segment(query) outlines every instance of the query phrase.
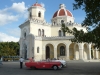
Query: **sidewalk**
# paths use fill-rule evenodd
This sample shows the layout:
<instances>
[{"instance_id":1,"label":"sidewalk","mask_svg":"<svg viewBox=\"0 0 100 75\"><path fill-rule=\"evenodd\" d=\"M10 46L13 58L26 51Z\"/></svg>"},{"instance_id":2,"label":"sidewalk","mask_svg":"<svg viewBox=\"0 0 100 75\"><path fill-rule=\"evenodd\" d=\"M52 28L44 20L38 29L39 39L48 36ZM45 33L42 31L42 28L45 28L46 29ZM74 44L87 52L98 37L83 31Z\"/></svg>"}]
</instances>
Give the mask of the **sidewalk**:
<instances>
[{"instance_id":1,"label":"sidewalk","mask_svg":"<svg viewBox=\"0 0 100 75\"><path fill-rule=\"evenodd\" d=\"M100 60L97 60L94 59L90 60L85 60L85 62L100 62Z\"/></svg>"},{"instance_id":2,"label":"sidewalk","mask_svg":"<svg viewBox=\"0 0 100 75\"><path fill-rule=\"evenodd\" d=\"M82 62L80 63L91 62L100 62L100 60L97 60L93 59L91 60L67 60L67 62L72 63L79 63Z\"/></svg>"}]
</instances>

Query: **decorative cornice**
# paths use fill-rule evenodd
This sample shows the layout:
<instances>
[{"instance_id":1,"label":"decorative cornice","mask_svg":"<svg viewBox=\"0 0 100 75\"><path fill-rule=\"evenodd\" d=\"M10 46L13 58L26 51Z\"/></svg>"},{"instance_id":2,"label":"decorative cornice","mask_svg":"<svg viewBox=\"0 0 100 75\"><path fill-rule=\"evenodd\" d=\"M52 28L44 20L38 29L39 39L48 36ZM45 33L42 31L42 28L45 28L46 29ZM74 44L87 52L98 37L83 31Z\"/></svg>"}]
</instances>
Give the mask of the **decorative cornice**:
<instances>
[{"instance_id":1,"label":"decorative cornice","mask_svg":"<svg viewBox=\"0 0 100 75\"><path fill-rule=\"evenodd\" d=\"M61 27L62 24L60 23L54 23L56 24L52 23L53 24L45 22L45 20L39 20L34 18L30 20L31 22L32 23L41 25L54 27ZM67 26L73 26L74 27L75 26L82 27L81 24L68 22L64 25ZM85 28L84 26L83 28Z\"/></svg>"},{"instance_id":2,"label":"decorative cornice","mask_svg":"<svg viewBox=\"0 0 100 75\"><path fill-rule=\"evenodd\" d=\"M33 18L29 21L31 21L31 23L42 25L47 26L51 26L51 23L44 22L46 21L44 20L39 20L35 18Z\"/></svg>"},{"instance_id":3,"label":"decorative cornice","mask_svg":"<svg viewBox=\"0 0 100 75\"><path fill-rule=\"evenodd\" d=\"M44 20L39 20L35 18L34 18L27 20L27 21L19 26L21 28L27 25L31 25L29 24L32 23L45 26L56 27L61 27L62 24L60 23L54 23L56 24L52 23L53 24L49 23L48 23ZM81 27L82 27L81 24L69 22L65 23L65 26L71 27L69 26L76 27L74 26ZM84 26L83 28L85 28Z\"/></svg>"},{"instance_id":4,"label":"decorative cornice","mask_svg":"<svg viewBox=\"0 0 100 75\"><path fill-rule=\"evenodd\" d=\"M61 37L57 36L49 37L43 37L35 36L35 39L38 40L46 41L59 40L69 40L73 38L75 37L73 36L67 36Z\"/></svg>"},{"instance_id":5,"label":"decorative cornice","mask_svg":"<svg viewBox=\"0 0 100 75\"><path fill-rule=\"evenodd\" d=\"M30 25L30 21L28 20L24 22L24 23L18 26L21 28L23 28L25 26Z\"/></svg>"},{"instance_id":6,"label":"decorative cornice","mask_svg":"<svg viewBox=\"0 0 100 75\"><path fill-rule=\"evenodd\" d=\"M68 22L64 24L66 25L64 26L69 26L67 27L73 26L74 27L75 26L82 27L81 24ZM56 23L54 24L53 22L52 26L56 27L54 26L60 26L60 28L62 24L60 23ZM85 28L84 26L83 28Z\"/></svg>"}]
</instances>

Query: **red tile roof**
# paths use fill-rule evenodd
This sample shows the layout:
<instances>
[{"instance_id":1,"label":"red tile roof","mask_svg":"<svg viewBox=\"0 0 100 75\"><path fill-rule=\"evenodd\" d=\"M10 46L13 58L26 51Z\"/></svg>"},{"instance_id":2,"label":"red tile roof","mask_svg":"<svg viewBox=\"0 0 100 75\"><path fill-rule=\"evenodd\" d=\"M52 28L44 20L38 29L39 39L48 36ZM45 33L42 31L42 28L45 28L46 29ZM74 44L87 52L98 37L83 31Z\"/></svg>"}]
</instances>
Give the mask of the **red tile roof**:
<instances>
[{"instance_id":1,"label":"red tile roof","mask_svg":"<svg viewBox=\"0 0 100 75\"><path fill-rule=\"evenodd\" d=\"M42 5L37 3L36 3L32 6L38 6L42 7Z\"/></svg>"},{"instance_id":2,"label":"red tile roof","mask_svg":"<svg viewBox=\"0 0 100 75\"><path fill-rule=\"evenodd\" d=\"M66 12L64 9L60 9L60 10L55 12L53 16L53 18L57 16L68 16L72 17L71 11L70 13L67 9Z\"/></svg>"}]
</instances>

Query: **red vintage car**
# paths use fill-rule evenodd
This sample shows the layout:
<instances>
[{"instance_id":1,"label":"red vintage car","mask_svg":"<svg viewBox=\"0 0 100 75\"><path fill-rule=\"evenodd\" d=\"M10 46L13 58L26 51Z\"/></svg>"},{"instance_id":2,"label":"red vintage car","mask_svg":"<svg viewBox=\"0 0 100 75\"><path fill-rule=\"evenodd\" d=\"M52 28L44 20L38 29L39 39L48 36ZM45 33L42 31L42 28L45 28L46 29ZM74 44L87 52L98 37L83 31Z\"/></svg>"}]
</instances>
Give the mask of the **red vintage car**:
<instances>
[{"instance_id":1,"label":"red vintage car","mask_svg":"<svg viewBox=\"0 0 100 75\"><path fill-rule=\"evenodd\" d=\"M36 61L38 62L30 60L28 61L30 62L25 62L25 66L28 68L35 69L55 69L53 70L61 69L61 62L57 61L57 62L51 60L49 61Z\"/></svg>"}]
</instances>

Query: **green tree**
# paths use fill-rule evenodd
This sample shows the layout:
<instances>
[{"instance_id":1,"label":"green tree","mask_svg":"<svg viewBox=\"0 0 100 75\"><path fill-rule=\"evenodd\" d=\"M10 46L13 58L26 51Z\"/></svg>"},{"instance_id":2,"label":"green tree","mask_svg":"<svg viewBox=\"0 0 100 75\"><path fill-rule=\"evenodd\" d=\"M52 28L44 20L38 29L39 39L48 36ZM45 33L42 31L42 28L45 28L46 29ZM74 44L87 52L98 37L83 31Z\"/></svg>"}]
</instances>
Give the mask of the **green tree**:
<instances>
[{"instance_id":1,"label":"green tree","mask_svg":"<svg viewBox=\"0 0 100 75\"><path fill-rule=\"evenodd\" d=\"M0 42L0 57L3 56L14 56L19 55L19 43L17 42Z\"/></svg>"},{"instance_id":2,"label":"green tree","mask_svg":"<svg viewBox=\"0 0 100 75\"><path fill-rule=\"evenodd\" d=\"M83 22L82 21L82 26L85 26L87 30L87 33L86 33L82 30L78 30L75 28L74 27L71 31L67 26L66 28L65 24L62 24L62 29L63 31L74 35L74 38L70 40L73 42L82 42L93 43L96 45L94 47L100 48L100 0L75 0L75 4L74 2L73 5L74 10L79 9L81 9L85 11L86 12L86 16Z\"/></svg>"}]
</instances>

